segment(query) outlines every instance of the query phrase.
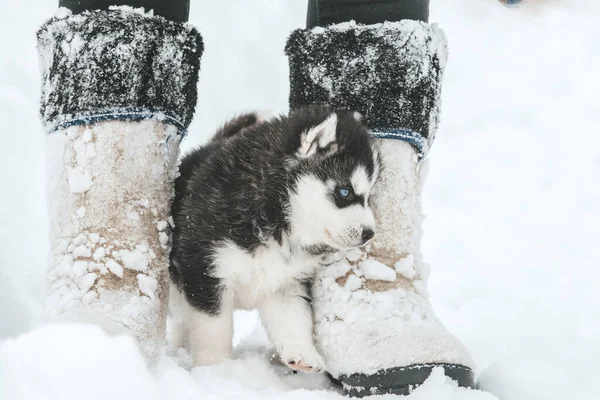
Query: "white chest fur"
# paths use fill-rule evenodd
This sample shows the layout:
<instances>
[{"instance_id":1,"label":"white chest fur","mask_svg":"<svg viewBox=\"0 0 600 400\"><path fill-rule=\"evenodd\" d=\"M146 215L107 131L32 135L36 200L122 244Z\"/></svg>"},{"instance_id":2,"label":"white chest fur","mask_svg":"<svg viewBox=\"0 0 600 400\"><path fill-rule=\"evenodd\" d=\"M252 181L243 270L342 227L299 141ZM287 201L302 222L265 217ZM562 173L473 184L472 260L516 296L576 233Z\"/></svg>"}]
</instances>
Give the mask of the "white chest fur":
<instances>
[{"instance_id":1,"label":"white chest fur","mask_svg":"<svg viewBox=\"0 0 600 400\"><path fill-rule=\"evenodd\" d=\"M226 289L232 292L236 309L254 309L259 307L265 299L278 292L285 291L297 292L301 294L302 288L298 280L309 276L314 273L319 264L319 258L309 255L303 251L291 252L288 245L280 246L275 241L271 241L265 246L259 247L254 253L250 253L230 242L225 243L215 251L214 259L216 266L214 276L221 279Z\"/></svg>"}]
</instances>

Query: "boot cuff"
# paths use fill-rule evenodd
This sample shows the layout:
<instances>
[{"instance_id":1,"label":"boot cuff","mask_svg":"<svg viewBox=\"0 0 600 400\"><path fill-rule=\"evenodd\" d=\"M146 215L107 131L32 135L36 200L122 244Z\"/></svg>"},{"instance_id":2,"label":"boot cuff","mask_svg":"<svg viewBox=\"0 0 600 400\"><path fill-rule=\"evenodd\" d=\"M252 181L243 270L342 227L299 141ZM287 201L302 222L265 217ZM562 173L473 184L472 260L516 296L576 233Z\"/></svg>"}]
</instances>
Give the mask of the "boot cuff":
<instances>
[{"instance_id":1,"label":"boot cuff","mask_svg":"<svg viewBox=\"0 0 600 400\"><path fill-rule=\"evenodd\" d=\"M294 108L309 104L327 103L334 107L358 111L363 114L369 127L381 137L414 135L411 145L420 136L427 147L432 142L438 122L442 75L446 63L447 45L445 34L437 26L416 21L404 20L372 25L359 25L352 22L329 26L328 28L317 27L309 30L303 29L294 31L288 39L286 51L290 61L290 107Z\"/></svg>"},{"instance_id":2,"label":"boot cuff","mask_svg":"<svg viewBox=\"0 0 600 400\"><path fill-rule=\"evenodd\" d=\"M109 119L141 119L153 117L164 118L184 131L192 119L197 99L196 86L203 47L202 39L197 30L190 25L171 21L130 8L121 7L103 11L88 11L75 15L64 9L59 9L59 13L43 25L37 33L42 79L42 92L40 113L46 129L50 131L76 124L89 123Z\"/></svg>"}]
</instances>

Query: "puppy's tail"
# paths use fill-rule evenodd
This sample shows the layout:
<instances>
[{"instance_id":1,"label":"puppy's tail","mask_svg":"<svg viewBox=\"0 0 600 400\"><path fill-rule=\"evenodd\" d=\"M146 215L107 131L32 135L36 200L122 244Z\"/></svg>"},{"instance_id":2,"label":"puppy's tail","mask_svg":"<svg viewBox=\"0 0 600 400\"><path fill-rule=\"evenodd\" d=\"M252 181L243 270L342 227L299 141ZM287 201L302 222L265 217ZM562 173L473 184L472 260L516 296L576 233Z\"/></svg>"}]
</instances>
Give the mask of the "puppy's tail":
<instances>
[{"instance_id":1,"label":"puppy's tail","mask_svg":"<svg viewBox=\"0 0 600 400\"><path fill-rule=\"evenodd\" d=\"M212 140L216 142L228 140L228 139L237 135L243 131L253 126L254 126L260 122L257 113L247 113L237 116L223 124L221 128L217 130Z\"/></svg>"},{"instance_id":2,"label":"puppy's tail","mask_svg":"<svg viewBox=\"0 0 600 400\"><path fill-rule=\"evenodd\" d=\"M227 140L237 135L245 130L255 126L269 119L273 116L273 112L267 111L265 112L253 112L242 114L226 122L215 134L212 140L214 142L218 142Z\"/></svg>"}]
</instances>

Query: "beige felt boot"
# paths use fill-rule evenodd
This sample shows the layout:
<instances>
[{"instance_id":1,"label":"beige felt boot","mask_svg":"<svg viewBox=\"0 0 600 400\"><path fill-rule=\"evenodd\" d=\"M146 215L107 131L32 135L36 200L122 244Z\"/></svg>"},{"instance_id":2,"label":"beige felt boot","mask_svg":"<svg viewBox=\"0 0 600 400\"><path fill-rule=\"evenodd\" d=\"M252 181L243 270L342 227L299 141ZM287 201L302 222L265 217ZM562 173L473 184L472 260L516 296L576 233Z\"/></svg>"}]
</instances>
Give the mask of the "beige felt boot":
<instances>
[{"instance_id":1,"label":"beige felt boot","mask_svg":"<svg viewBox=\"0 0 600 400\"><path fill-rule=\"evenodd\" d=\"M325 357L330 373L342 381L348 393L361 396L372 393L406 393L426 379L434 366L444 366L446 374L465 386L473 386L472 362L466 348L444 328L433 312L427 291L428 265L423 261L420 249L422 214L420 197L427 166L425 162L419 160L414 149L408 144L401 141L381 139L380 150L383 166L380 180L376 185L372 200L376 218L377 233L365 252L356 251L346 255L346 260L332 266L319 277L314 287L315 331L319 346ZM361 388L370 388L366 394Z\"/></svg>"},{"instance_id":2,"label":"beige felt boot","mask_svg":"<svg viewBox=\"0 0 600 400\"><path fill-rule=\"evenodd\" d=\"M43 84L41 113L47 132L47 178L51 252L45 313L46 319L97 323L111 333L130 333L138 340L141 350L150 362L155 360L164 341L167 306L170 208L181 138L192 117L196 100L196 87L202 44L199 34L190 26L132 10L95 11L72 15L65 8L41 28L38 35Z\"/></svg>"},{"instance_id":3,"label":"beige felt boot","mask_svg":"<svg viewBox=\"0 0 600 400\"><path fill-rule=\"evenodd\" d=\"M341 381L346 393L355 396L389 393L406 394L426 379L435 366L443 367L446 374L463 386L473 387L472 361L465 347L444 328L433 312L427 293L428 265L423 261L420 248L422 219L421 196L427 165L424 160L437 128L442 78L447 54L446 37L437 26L415 21L404 21L366 26L348 23L295 31L289 38L286 50L290 60L291 107L323 103L361 112L378 143L382 169L371 200L376 216L375 237L365 252L353 251L344 260L330 266L318 274L314 288L315 337L331 375Z\"/></svg>"}]
</instances>

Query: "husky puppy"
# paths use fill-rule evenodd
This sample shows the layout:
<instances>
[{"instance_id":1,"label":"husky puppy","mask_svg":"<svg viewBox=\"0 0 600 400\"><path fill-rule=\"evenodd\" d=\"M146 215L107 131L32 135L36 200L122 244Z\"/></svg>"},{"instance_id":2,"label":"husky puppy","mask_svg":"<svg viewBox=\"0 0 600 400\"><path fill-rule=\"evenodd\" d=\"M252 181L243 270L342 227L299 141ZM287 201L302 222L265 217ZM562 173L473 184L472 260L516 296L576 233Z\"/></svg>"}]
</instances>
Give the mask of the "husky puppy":
<instances>
[{"instance_id":1,"label":"husky puppy","mask_svg":"<svg viewBox=\"0 0 600 400\"><path fill-rule=\"evenodd\" d=\"M190 350L194 365L214 364L232 355L233 313L236 309L258 309L268 334L282 361L294 369L307 371L324 369L324 363L312 341L313 326L310 302L312 278L320 265L330 263L350 249L364 245L374 236L374 217L368 201L380 168L376 149L358 113L334 110L324 105L295 110L288 115L261 122L256 114L243 115L227 123L207 145L188 154L182 161L173 206L174 225L170 272L174 284L171 288L171 326L175 329L174 346L185 346Z\"/></svg>"}]
</instances>

